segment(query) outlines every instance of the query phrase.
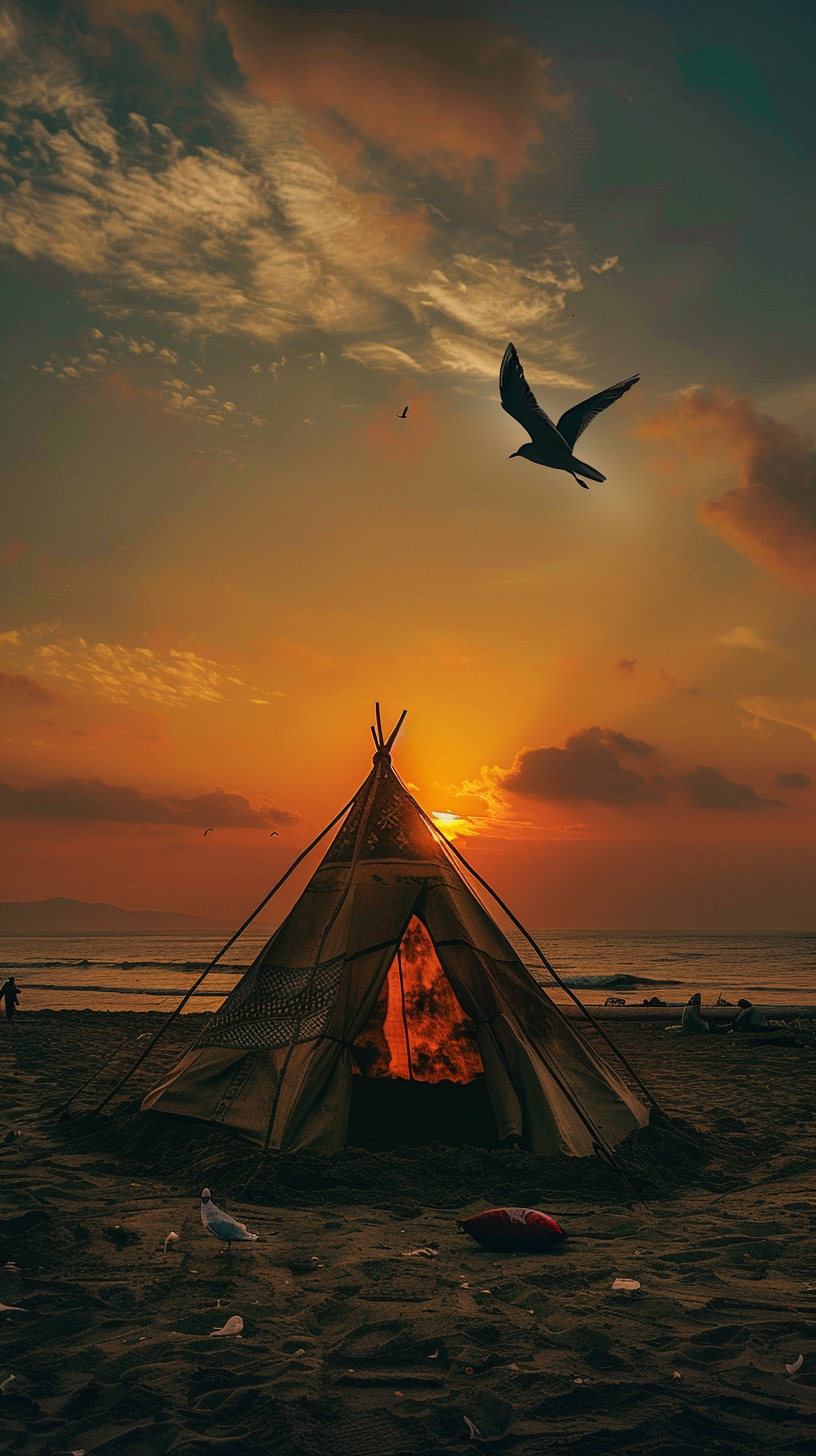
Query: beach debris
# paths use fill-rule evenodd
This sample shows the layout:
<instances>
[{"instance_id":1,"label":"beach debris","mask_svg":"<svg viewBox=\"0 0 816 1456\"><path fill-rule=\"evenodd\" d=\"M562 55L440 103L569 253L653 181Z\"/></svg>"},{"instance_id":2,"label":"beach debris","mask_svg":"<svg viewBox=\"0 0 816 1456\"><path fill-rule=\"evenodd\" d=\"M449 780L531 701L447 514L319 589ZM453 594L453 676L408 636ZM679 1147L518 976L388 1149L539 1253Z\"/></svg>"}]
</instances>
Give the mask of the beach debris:
<instances>
[{"instance_id":1,"label":"beach debris","mask_svg":"<svg viewBox=\"0 0 816 1456\"><path fill-rule=\"evenodd\" d=\"M678 1380L682 1379L681 1373L678 1371L673 1371L672 1378Z\"/></svg>"},{"instance_id":2,"label":"beach debris","mask_svg":"<svg viewBox=\"0 0 816 1456\"><path fill-rule=\"evenodd\" d=\"M468 1429L470 1440L476 1439L481 1436L481 1432L474 1422L468 1416L463 1416L463 1419Z\"/></svg>"},{"instance_id":3,"label":"beach debris","mask_svg":"<svg viewBox=\"0 0 816 1456\"><path fill-rule=\"evenodd\" d=\"M244 1324L242 1317L239 1315L234 1315L227 1320L223 1327L214 1328L211 1332L210 1337L233 1336L240 1336L243 1330Z\"/></svg>"},{"instance_id":4,"label":"beach debris","mask_svg":"<svg viewBox=\"0 0 816 1456\"><path fill-rule=\"evenodd\" d=\"M471 1366L465 1367L465 1375L473 1375L475 1369Z\"/></svg>"},{"instance_id":5,"label":"beach debris","mask_svg":"<svg viewBox=\"0 0 816 1456\"><path fill-rule=\"evenodd\" d=\"M85 1456L85 1452L84 1448L80 1448L71 1451L70 1456Z\"/></svg>"},{"instance_id":6,"label":"beach debris","mask_svg":"<svg viewBox=\"0 0 816 1456\"><path fill-rule=\"evenodd\" d=\"M425 1247L420 1247L403 1253L402 1257L410 1257L419 1256L431 1259L438 1256L438 1250Z\"/></svg>"},{"instance_id":7,"label":"beach debris","mask_svg":"<svg viewBox=\"0 0 816 1456\"><path fill-rule=\"evenodd\" d=\"M17 1130L12 1130L8 1132L3 1140L5 1145L11 1144L21 1137L21 1133Z\"/></svg>"},{"instance_id":8,"label":"beach debris","mask_svg":"<svg viewBox=\"0 0 816 1456\"><path fill-rule=\"evenodd\" d=\"M465 1281L460 1284L460 1288L465 1289L469 1289L470 1287L470 1283L466 1281Z\"/></svg>"},{"instance_id":9,"label":"beach debris","mask_svg":"<svg viewBox=\"0 0 816 1456\"><path fill-rule=\"evenodd\" d=\"M543 1252L561 1242L567 1235L554 1218L535 1209L511 1207L498 1207L459 1221L458 1226L485 1249L500 1252Z\"/></svg>"},{"instance_id":10,"label":"beach debris","mask_svg":"<svg viewBox=\"0 0 816 1456\"><path fill-rule=\"evenodd\" d=\"M13 1261L8 1261L4 1266L5 1268L14 1272L19 1272L19 1266Z\"/></svg>"},{"instance_id":11,"label":"beach debris","mask_svg":"<svg viewBox=\"0 0 816 1456\"><path fill-rule=\"evenodd\" d=\"M4 1380L0 1382L0 1390L4 1396L7 1394L7 1388L18 1378L13 1374L9 1374Z\"/></svg>"},{"instance_id":12,"label":"beach debris","mask_svg":"<svg viewBox=\"0 0 816 1456\"><path fill-rule=\"evenodd\" d=\"M803 1356L801 1353L793 1363L786 1363L785 1368L788 1375L791 1376L797 1373L801 1368L803 1364Z\"/></svg>"},{"instance_id":13,"label":"beach debris","mask_svg":"<svg viewBox=\"0 0 816 1456\"><path fill-rule=\"evenodd\" d=\"M246 1226L218 1208L212 1201L209 1188L204 1188L201 1197L201 1221L207 1232L226 1243L228 1255L234 1242L257 1241L259 1236L249 1232Z\"/></svg>"},{"instance_id":14,"label":"beach debris","mask_svg":"<svg viewBox=\"0 0 816 1456\"><path fill-rule=\"evenodd\" d=\"M611 1291L620 1293L625 1297L634 1298L641 1289L641 1282L630 1278L618 1277L612 1282Z\"/></svg>"},{"instance_id":15,"label":"beach debris","mask_svg":"<svg viewBox=\"0 0 816 1456\"><path fill-rule=\"evenodd\" d=\"M174 1250L180 1245L181 1241L180 1235L174 1231L170 1231L166 1236L164 1242L164 1256L166 1257L168 1250Z\"/></svg>"},{"instance_id":16,"label":"beach debris","mask_svg":"<svg viewBox=\"0 0 816 1456\"><path fill-rule=\"evenodd\" d=\"M434 1360L439 1358L439 1346L435 1351L427 1356L428 1359Z\"/></svg>"},{"instance_id":17,"label":"beach debris","mask_svg":"<svg viewBox=\"0 0 816 1456\"><path fill-rule=\"evenodd\" d=\"M22 1307L16 1306L10 1306L0 1301L0 1313L3 1313L11 1311L22 1312L29 1312Z\"/></svg>"},{"instance_id":18,"label":"beach debris","mask_svg":"<svg viewBox=\"0 0 816 1456\"><path fill-rule=\"evenodd\" d=\"M307 1352L304 1348L299 1348L294 1351L294 1358L301 1358L306 1356Z\"/></svg>"},{"instance_id":19,"label":"beach debris","mask_svg":"<svg viewBox=\"0 0 816 1456\"><path fill-rule=\"evenodd\" d=\"M584 1382L582 1377L575 1377L573 1383L578 1384L583 1384Z\"/></svg>"}]
</instances>

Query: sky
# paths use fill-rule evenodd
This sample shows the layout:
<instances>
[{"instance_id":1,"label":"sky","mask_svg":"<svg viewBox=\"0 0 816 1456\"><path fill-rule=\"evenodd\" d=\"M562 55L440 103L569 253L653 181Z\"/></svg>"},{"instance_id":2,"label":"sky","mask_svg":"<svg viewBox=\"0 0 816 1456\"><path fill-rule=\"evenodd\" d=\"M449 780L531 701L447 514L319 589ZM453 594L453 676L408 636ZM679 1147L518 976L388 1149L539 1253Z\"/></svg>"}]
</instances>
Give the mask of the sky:
<instances>
[{"instance_id":1,"label":"sky","mask_svg":"<svg viewBox=\"0 0 816 1456\"><path fill-rule=\"evenodd\" d=\"M816 690L816 306L813 272L816 13L794 0L381 4L350 8L240 0L43 0L0 8L0 273L2 814L8 846L0 899L66 896L240 920L355 790L369 769L374 700L388 725L408 709L394 764L425 807L518 912L539 929L815 930ZM579 454L608 478L582 491L570 477L510 456L527 437L498 404L498 363L512 339L541 405L554 417L596 390L638 372L642 379L583 435Z\"/></svg>"}]
</instances>

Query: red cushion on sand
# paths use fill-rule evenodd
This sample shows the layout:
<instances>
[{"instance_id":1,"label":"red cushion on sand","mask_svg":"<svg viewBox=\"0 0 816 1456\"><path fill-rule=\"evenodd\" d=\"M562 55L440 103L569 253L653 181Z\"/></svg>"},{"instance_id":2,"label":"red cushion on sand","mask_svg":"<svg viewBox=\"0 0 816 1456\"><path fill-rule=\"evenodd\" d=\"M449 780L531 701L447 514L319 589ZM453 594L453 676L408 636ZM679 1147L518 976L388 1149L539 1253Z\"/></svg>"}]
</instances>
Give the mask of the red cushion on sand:
<instances>
[{"instance_id":1,"label":"red cushion on sand","mask_svg":"<svg viewBox=\"0 0 816 1456\"><path fill-rule=\"evenodd\" d=\"M489 1210L459 1222L459 1227L470 1235L483 1247L491 1251L520 1252L538 1252L548 1250L567 1236L555 1219L535 1209L503 1207Z\"/></svg>"}]
</instances>

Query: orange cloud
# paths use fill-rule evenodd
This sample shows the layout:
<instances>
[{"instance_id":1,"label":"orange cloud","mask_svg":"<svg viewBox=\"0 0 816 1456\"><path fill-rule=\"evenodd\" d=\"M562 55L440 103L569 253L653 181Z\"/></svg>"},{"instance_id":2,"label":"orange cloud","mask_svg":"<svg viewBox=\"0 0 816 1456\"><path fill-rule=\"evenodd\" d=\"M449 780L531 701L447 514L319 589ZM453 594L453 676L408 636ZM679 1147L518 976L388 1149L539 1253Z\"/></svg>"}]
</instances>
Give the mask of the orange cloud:
<instances>
[{"instance_id":1,"label":"orange cloud","mask_svg":"<svg viewBox=\"0 0 816 1456\"><path fill-rule=\"evenodd\" d=\"M669 439L693 459L705 459L716 453L725 454L739 469L740 483L718 499L705 501L698 512L702 521L744 555L799 590L816 591L816 455L808 441L790 426L759 413L748 398L732 398L722 389L710 394L695 392L683 396L642 424L639 431L644 438Z\"/></svg>"},{"instance_id":2,"label":"orange cloud","mask_svg":"<svg viewBox=\"0 0 816 1456\"><path fill-rule=\"evenodd\" d=\"M565 109L566 99L552 94L545 58L526 40L503 33L482 21L377 14L373 12L320 13L268 8L251 0L222 0L219 11L238 61L255 96L274 104L291 103L325 127L331 118L341 123L340 132L386 148L412 164L468 180L487 163L502 186L512 182L526 167L531 149L544 141L543 119Z\"/></svg>"}]
</instances>

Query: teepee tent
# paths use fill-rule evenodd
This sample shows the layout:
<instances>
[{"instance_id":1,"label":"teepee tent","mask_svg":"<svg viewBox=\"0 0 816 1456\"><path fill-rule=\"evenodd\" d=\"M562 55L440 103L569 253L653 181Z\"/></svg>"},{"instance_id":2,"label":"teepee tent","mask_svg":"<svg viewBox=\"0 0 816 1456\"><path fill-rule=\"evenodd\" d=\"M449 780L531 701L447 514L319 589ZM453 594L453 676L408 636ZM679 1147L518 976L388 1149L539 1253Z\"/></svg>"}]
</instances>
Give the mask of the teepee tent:
<instances>
[{"instance_id":1,"label":"teepee tent","mask_svg":"<svg viewBox=\"0 0 816 1456\"><path fill-rule=\"evenodd\" d=\"M387 741L379 728L373 765L325 856L291 911L175 1069L145 1097L142 1107L227 1125L265 1148L330 1152L345 1146L354 1077L399 1078L429 1083L467 1083L480 1078L486 1084L498 1142L515 1141L538 1153L606 1154L631 1131L648 1123L649 1110L585 1040L536 981L460 869L453 851L400 780L389 755L399 724Z\"/></svg>"}]
</instances>

